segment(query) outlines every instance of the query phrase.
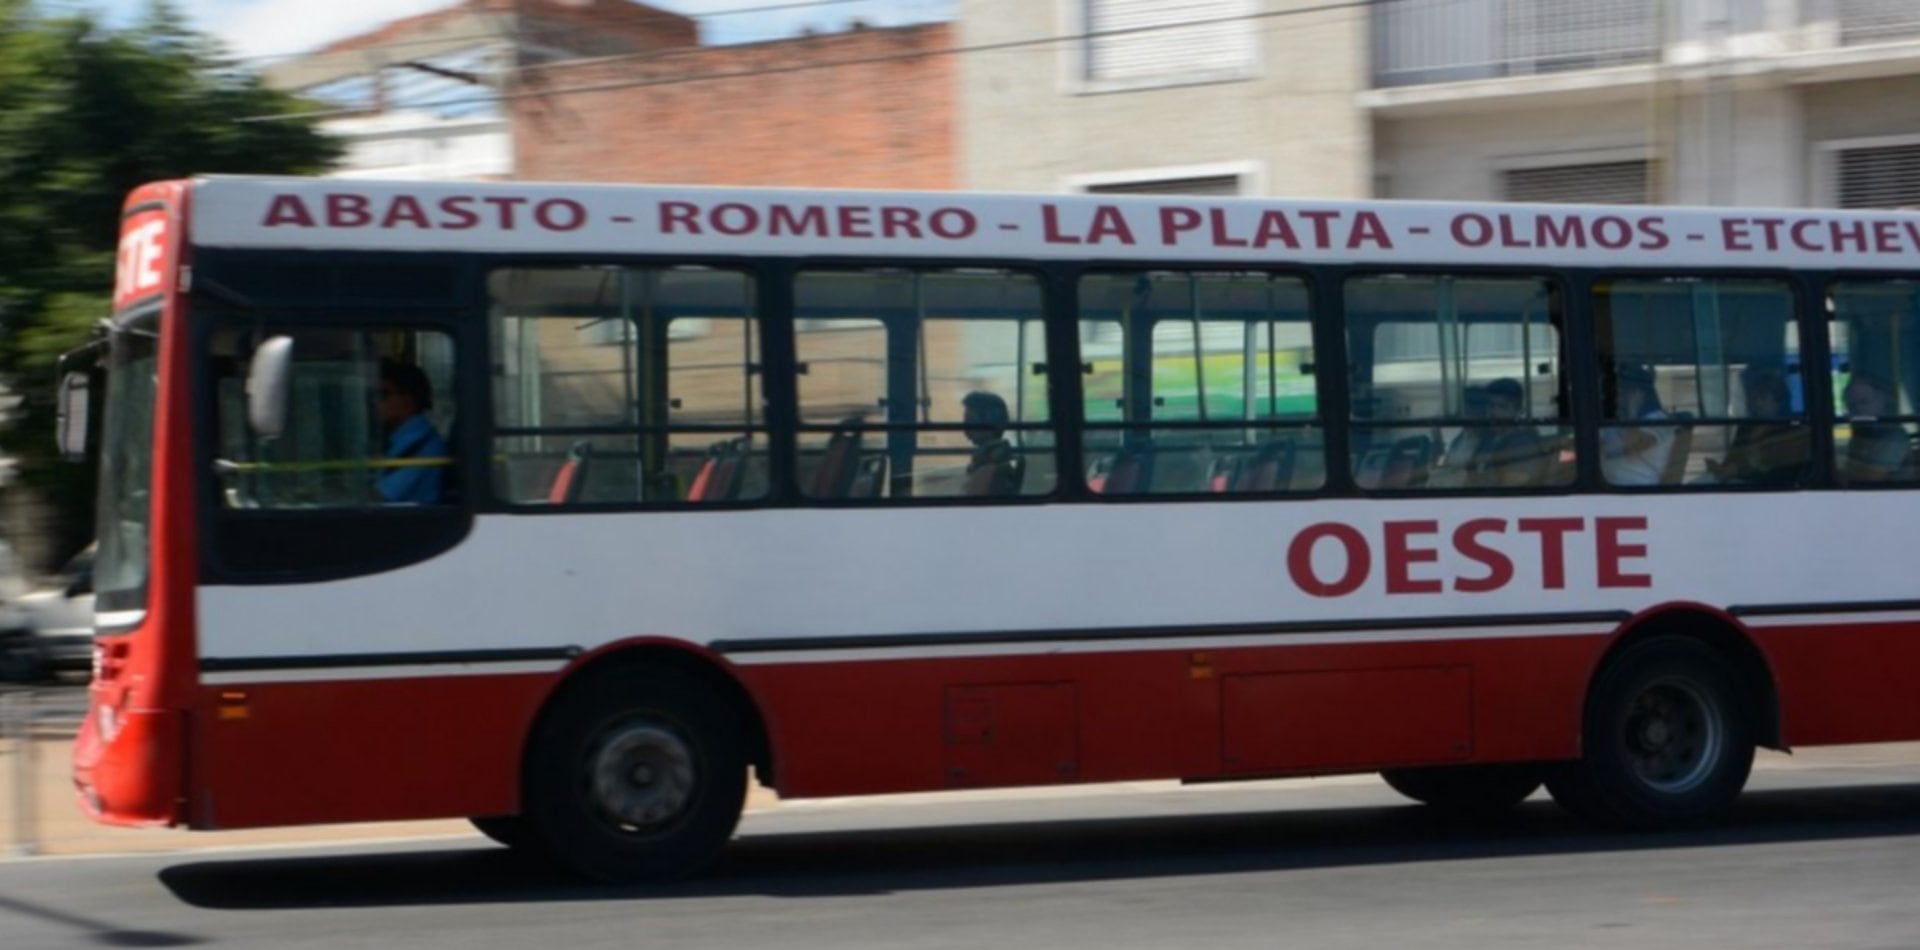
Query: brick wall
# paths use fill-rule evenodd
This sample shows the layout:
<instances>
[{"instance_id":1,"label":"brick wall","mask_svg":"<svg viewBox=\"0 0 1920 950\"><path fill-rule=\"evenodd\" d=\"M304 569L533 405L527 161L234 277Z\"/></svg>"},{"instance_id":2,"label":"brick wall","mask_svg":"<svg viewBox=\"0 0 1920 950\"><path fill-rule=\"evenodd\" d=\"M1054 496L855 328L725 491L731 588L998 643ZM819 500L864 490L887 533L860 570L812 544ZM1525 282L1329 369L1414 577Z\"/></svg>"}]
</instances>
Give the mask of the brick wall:
<instances>
[{"instance_id":1,"label":"brick wall","mask_svg":"<svg viewBox=\"0 0 1920 950\"><path fill-rule=\"evenodd\" d=\"M521 73L509 106L514 125L517 176L521 179L945 190L957 185L953 118L954 56L930 54L950 47L953 37L946 23L897 28L879 28L749 45L702 48L533 68ZM682 81L691 76L749 75Z\"/></svg>"}]
</instances>

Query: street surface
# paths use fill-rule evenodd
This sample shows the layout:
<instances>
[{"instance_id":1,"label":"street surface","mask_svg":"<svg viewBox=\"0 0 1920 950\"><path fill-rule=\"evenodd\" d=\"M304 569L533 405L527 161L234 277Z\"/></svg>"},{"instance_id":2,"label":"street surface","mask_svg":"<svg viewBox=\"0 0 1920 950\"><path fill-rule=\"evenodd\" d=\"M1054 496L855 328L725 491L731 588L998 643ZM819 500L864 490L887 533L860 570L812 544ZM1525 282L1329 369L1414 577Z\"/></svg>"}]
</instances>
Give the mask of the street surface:
<instances>
[{"instance_id":1,"label":"street surface","mask_svg":"<svg viewBox=\"0 0 1920 950\"><path fill-rule=\"evenodd\" d=\"M542 876L476 836L277 850L234 849L157 855L0 861L0 946L12 950L73 947L414 948L851 948L1137 947L1482 948L1491 947L1916 948L1920 938L1920 754L1903 745L1766 756L1732 823L1712 830L1674 835L1608 835L1584 829L1539 795L1501 825L1447 826L1366 777L1177 788L1170 783L781 804L750 815L719 866L693 882L650 888L587 887Z\"/></svg>"}]
</instances>

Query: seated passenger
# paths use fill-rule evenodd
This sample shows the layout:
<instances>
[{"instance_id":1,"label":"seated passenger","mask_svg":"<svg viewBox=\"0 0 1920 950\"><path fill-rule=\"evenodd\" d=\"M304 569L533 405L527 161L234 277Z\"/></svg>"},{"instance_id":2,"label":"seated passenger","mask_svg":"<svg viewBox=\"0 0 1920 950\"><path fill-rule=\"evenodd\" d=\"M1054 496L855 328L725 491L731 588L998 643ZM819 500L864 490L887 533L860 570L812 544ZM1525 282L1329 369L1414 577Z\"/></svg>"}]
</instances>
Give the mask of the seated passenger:
<instances>
[{"instance_id":1,"label":"seated passenger","mask_svg":"<svg viewBox=\"0 0 1920 950\"><path fill-rule=\"evenodd\" d=\"M1805 430L1786 421L1759 421L1739 424L1736 428L1724 460L1719 462L1709 460L1706 464L1714 478L1721 481L1761 484L1783 484L1797 481L1808 462L1809 448ZM1791 398L1784 375L1771 369L1750 367L1742 374L1747 403L1746 415L1762 420L1786 420Z\"/></svg>"},{"instance_id":2,"label":"seated passenger","mask_svg":"<svg viewBox=\"0 0 1920 950\"><path fill-rule=\"evenodd\" d=\"M1882 380L1863 374L1854 374L1842 393L1851 423L1851 434L1840 467L1841 482L1851 484L1889 481L1903 476L1910 452L1910 442L1906 430L1898 423L1882 421L1893 409L1892 388Z\"/></svg>"},{"instance_id":3,"label":"seated passenger","mask_svg":"<svg viewBox=\"0 0 1920 950\"><path fill-rule=\"evenodd\" d=\"M1003 436L1011 416L1003 398L993 393L977 391L968 394L963 400L964 435L975 447L966 470L964 493L968 495L1016 495L1020 493L1021 471L1017 450Z\"/></svg>"},{"instance_id":4,"label":"seated passenger","mask_svg":"<svg viewBox=\"0 0 1920 950\"><path fill-rule=\"evenodd\" d=\"M1541 484L1545 447L1536 429L1530 425L1500 423L1517 423L1522 419L1524 392L1522 384L1516 379L1501 378L1485 386L1485 417L1495 424L1479 426L1480 432L1464 462L1467 484L1474 487L1516 487Z\"/></svg>"},{"instance_id":5,"label":"seated passenger","mask_svg":"<svg viewBox=\"0 0 1920 950\"><path fill-rule=\"evenodd\" d=\"M1608 483L1627 487L1662 484L1677 433L1675 427L1668 425L1627 426L1613 425L1602 429L1600 436L1602 473ZM1655 422L1670 418L1661 406L1650 369L1642 365L1621 366L1617 374L1615 420L1636 422Z\"/></svg>"},{"instance_id":6,"label":"seated passenger","mask_svg":"<svg viewBox=\"0 0 1920 950\"><path fill-rule=\"evenodd\" d=\"M392 464L382 467L376 485L382 500L391 503L435 504L444 500L445 471L450 458L449 448L425 413L433 405L431 383L422 369L411 363L388 359L380 363L380 378L376 395L378 416L387 439L383 457Z\"/></svg>"}]
</instances>

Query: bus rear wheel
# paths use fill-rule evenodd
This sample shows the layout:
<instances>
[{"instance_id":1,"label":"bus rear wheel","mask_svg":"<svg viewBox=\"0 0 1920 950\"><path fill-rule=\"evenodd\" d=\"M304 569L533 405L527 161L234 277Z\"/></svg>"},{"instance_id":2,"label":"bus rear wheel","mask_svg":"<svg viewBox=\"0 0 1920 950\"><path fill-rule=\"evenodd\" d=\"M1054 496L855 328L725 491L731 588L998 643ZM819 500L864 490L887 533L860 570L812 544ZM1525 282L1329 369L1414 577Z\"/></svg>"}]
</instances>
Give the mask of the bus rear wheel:
<instances>
[{"instance_id":1,"label":"bus rear wheel","mask_svg":"<svg viewBox=\"0 0 1920 950\"><path fill-rule=\"evenodd\" d=\"M1751 769L1756 741L1749 694L1724 657L1703 642L1679 637L1661 637L1632 646L1605 665L1590 694L1583 729L1583 756L1559 769L1547 781L1554 799L1577 815L1609 828L1650 830L1691 826L1722 817L1743 789Z\"/></svg>"},{"instance_id":2,"label":"bus rear wheel","mask_svg":"<svg viewBox=\"0 0 1920 950\"><path fill-rule=\"evenodd\" d=\"M529 841L562 869L606 883L633 883L681 878L703 868L733 834L744 806L746 767L742 725L737 711L701 679L671 670L614 669L589 675L558 696L538 725L527 760L521 821Z\"/></svg>"},{"instance_id":3,"label":"bus rear wheel","mask_svg":"<svg viewBox=\"0 0 1920 950\"><path fill-rule=\"evenodd\" d=\"M1544 777L1542 768L1531 764L1483 764L1395 769L1383 771L1381 776L1390 787L1410 799L1427 805L1445 814L1462 817L1485 817L1511 810L1541 786Z\"/></svg>"}]
</instances>

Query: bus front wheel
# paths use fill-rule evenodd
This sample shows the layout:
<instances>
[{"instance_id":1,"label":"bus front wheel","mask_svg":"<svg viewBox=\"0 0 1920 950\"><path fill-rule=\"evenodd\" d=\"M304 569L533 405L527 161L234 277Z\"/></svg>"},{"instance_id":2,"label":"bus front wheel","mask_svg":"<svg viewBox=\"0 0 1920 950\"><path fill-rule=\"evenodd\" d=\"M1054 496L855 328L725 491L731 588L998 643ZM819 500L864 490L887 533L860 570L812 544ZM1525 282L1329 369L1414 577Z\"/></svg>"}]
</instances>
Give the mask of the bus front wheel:
<instances>
[{"instance_id":1,"label":"bus front wheel","mask_svg":"<svg viewBox=\"0 0 1920 950\"><path fill-rule=\"evenodd\" d=\"M1391 788L1410 799L1427 805L1444 814L1466 817L1490 816L1512 809L1541 786L1543 778L1541 767L1529 764L1481 764L1383 770L1382 777Z\"/></svg>"},{"instance_id":2,"label":"bus front wheel","mask_svg":"<svg viewBox=\"0 0 1920 950\"><path fill-rule=\"evenodd\" d=\"M1554 799L1579 816L1607 827L1650 830L1689 826L1723 816L1744 787L1752 765L1756 740L1750 699L1739 678L1721 654L1700 641L1677 637L1660 637L1631 646L1604 667L1591 692L1583 728L1583 757L1560 768L1547 782Z\"/></svg>"},{"instance_id":3,"label":"bus front wheel","mask_svg":"<svg viewBox=\"0 0 1920 950\"><path fill-rule=\"evenodd\" d=\"M592 673L558 696L537 727L527 762L521 819L528 837L554 863L571 872L610 884L655 881L687 876L705 866L732 835L744 807L746 766L742 725L737 711L701 679L674 670L618 668Z\"/></svg>"}]
</instances>

